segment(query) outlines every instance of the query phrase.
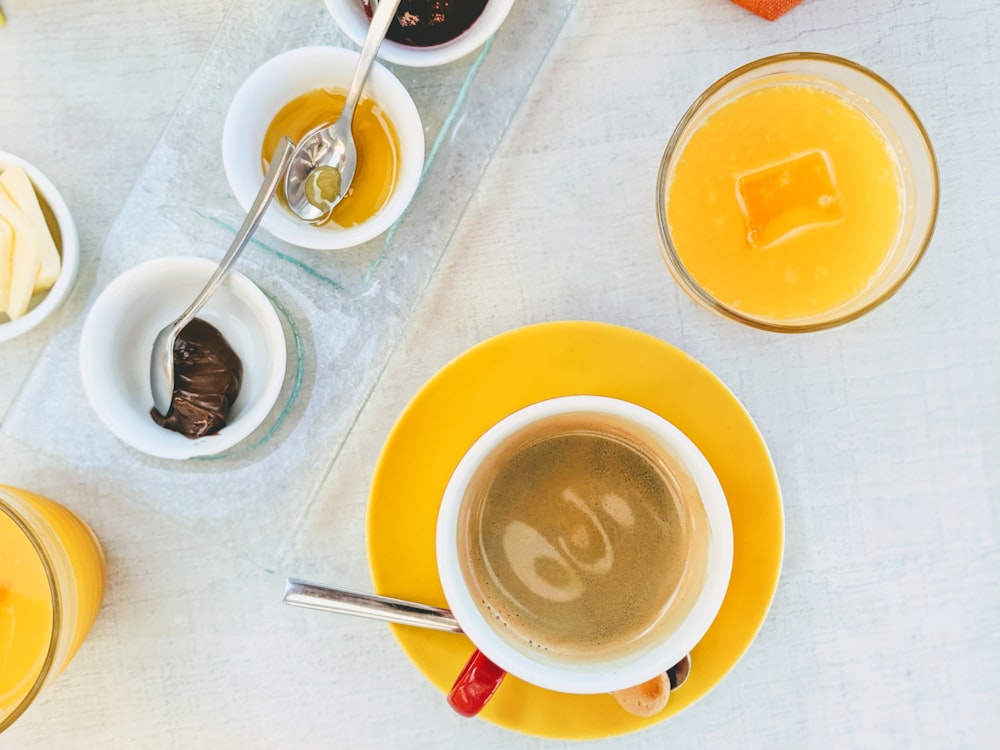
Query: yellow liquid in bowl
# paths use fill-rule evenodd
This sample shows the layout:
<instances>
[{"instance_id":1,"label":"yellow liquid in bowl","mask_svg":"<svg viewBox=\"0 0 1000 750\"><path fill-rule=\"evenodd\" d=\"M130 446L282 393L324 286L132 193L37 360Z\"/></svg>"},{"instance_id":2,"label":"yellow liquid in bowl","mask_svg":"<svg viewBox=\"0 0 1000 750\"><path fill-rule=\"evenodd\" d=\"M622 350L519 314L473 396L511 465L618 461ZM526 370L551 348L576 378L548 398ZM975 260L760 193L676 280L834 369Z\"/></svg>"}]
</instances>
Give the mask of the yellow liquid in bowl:
<instances>
[{"instance_id":1,"label":"yellow liquid in bowl","mask_svg":"<svg viewBox=\"0 0 1000 750\"><path fill-rule=\"evenodd\" d=\"M667 192L667 217L672 243L681 262L696 283L722 304L748 315L776 320L792 320L825 313L849 302L868 286L893 248L903 217L903 197L899 163L883 132L855 105L833 91L803 83L777 83L737 96L707 116L681 148Z\"/></svg>"},{"instance_id":2,"label":"yellow liquid in bowl","mask_svg":"<svg viewBox=\"0 0 1000 750\"><path fill-rule=\"evenodd\" d=\"M345 196L333 210L327 223L346 228L362 223L376 214L387 202L398 180L400 167L399 140L394 127L384 110L371 99L361 99L356 108L352 128L357 150L357 166L354 178ZM293 99L276 114L266 130L262 148L262 168L265 172L277 149L280 139L286 135L296 144L311 130L333 124L339 116L346 99L346 92L324 89L316 89ZM277 197L287 207L283 184L280 184Z\"/></svg>"}]
</instances>

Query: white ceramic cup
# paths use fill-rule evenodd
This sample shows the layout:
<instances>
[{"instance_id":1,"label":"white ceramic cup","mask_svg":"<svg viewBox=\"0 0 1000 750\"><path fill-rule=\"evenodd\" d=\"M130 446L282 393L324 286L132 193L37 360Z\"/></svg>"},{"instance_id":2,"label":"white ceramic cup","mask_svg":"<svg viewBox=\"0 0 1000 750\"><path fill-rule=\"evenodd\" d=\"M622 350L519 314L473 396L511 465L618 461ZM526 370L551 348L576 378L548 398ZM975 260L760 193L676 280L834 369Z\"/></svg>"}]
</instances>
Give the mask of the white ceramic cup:
<instances>
[{"instance_id":1,"label":"white ceramic cup","mask_svg":"<svg viewBox=\"0 0 1000 750\"><path fill-rule=\"evenodd\" d=\"M448 606L477 649L449 697L450 704L464 715L473 715L489 697L505 671L537 686L561 692L587 694L604 693L639 685L679 662L703 637L718 613L728 586L733 560L733 533L727 501L719 481L703 454L679 429L655 413L631 403L603 396L567 396L539 402L507 416L483 434L470 448L456 467L444 493L437 522L436 549L439 574ZM671 614L670 628L651 627L656 633L637 648L605 656L567 660L546 658L543 653L515 647L501 633L506 626L480 609L465 578L460 549L463 504L471 501L467 491L479 467L515 434L546 418L573 414L607 416L670 455L693 484L707 527L704 570L699 582L676 597L664 611ZM469 705L468 697L455 699L455 689L467 689L473 705ZM480 683L469 686L469 672L479 675ZM656 571L636 570L637 575L653 575Z\"/></svg>"}]
</instances>

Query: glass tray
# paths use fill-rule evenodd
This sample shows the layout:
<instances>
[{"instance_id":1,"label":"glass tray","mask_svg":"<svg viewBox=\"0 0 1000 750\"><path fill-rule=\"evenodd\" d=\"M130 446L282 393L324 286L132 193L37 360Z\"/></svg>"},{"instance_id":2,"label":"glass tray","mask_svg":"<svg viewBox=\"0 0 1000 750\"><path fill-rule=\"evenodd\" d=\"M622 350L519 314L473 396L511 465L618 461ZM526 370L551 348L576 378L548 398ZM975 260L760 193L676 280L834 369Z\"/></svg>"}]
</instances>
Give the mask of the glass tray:
<instances>
[{"instance_id":1,"label":"glass tray","mask_svg":"<svg viewBox=\"0 0 1000 750\"><path fill-rule=\"evenodd\" d=\"M105 429L87 403L79 378L77 345L85 314L57 334L42 352L0 427L4 432L83 471L121 487L125 494L229 546L237 553L272 569L287 551L293 535L379 377L402 327L417 303L511 119L576 0L552 0L543 4L517 2L503 26L482 50L447 66L415 70L386 64L409 89L425 125L427 155L421 185L407 213L384 236L348 251L309 251L286 245L260 230L238 266L268 294L282 318L288 344L288 368L284 388L270 417L251 437L228 453L203 459L169 461L146 456L121 443ZM85 310L112 279L129 268L153 257L188 254L220 259L244 215L226 183L221 161L221 132L228 105L245 78L264 61L288 49L317 43L356 48L338 29L320 0L236 0L192 83L116 219L97 260L96 279Z\"/></svg>"}]
</instances>

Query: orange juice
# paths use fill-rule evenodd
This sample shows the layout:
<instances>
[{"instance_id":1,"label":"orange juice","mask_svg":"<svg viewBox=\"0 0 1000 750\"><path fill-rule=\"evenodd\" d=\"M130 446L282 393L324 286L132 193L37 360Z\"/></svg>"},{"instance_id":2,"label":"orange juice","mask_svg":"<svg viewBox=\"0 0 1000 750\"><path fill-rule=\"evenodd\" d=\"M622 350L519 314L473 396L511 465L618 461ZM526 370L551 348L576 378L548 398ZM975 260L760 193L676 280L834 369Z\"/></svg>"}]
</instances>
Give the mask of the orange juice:
<instances>
[{"instance_id":1,"label":"orange juice","mask_svg":"<svg viewBox=\"0 0 1000 750\"><path fill-rule=\"evenodd\" d=\"M903 189L900 163L882 130L866 113L840 93L805 80L778 80L738 93L706 116L681 146L666 190L667 223L677 256L695 282L719 302L745 315L779 321L801 319L835 310L858 296L875 278L894 247L903 222Z\"/></svg>"},{"instance_id":2,"label":"orange juice","mask_svg":"<svg viewBox=\"0 0 1000 750\"><path fill-rule=\"evenodd\" d=\"M22 713L42 687L56 678L76 652L94 622L103 596L105 577L104 557L99 544L89 527L70 511L54 502L26 491L0 484L0 732Z\"/></svg>"}]
</instances>

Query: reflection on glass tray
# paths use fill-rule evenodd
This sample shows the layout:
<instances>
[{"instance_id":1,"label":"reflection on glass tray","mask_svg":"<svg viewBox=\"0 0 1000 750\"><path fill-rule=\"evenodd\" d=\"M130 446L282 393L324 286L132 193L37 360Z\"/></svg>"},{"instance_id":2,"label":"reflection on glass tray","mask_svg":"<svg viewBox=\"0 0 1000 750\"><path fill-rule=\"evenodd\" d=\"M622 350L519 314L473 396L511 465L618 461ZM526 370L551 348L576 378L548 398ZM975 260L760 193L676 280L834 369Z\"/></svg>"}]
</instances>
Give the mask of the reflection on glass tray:
<instances>
[{"instance_id":1,"label":"reflection on glass tray","mask_svg":"<svg viewBox=\"0 0 1000 750\"><path fill-rule=\"evenodd\" d=\"M261 231L238 266L267 293L282 316L288 342L288 375L276 408L261 428L231 452L210 458L175 462L146 457L117 441L91 411L80 385L77 344L84 316L59 333L42 353L2 425L3 431L81 470L120 487L124 494L199 530L268 568L276 564L287 550L293 534L382 371L402 325L415 306L507 126L576 0L516 4L501 30L480 52L443 67L418 69L389 66L411 92L424 121L427 155L421 186L406 215L382 237L347 251L310 251L285 245ZM196 255L220 259L243 215L226 182L221 161L221 132L228 104L246 77L264 61L285 50L315 43L356 48L337 28L320 0L236 0L200 69L112 227L98 258L94 288L77 287L76 295L89 295L85 309L115 276L145 260L166 255Z\"/></svg>"}]
</instances>

